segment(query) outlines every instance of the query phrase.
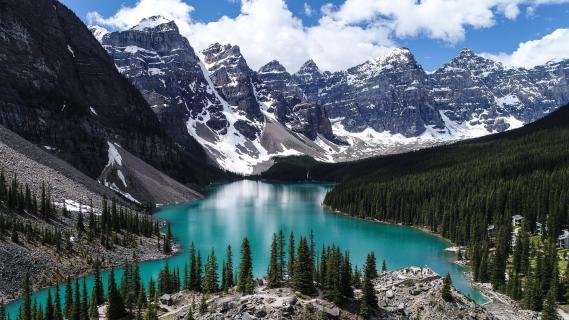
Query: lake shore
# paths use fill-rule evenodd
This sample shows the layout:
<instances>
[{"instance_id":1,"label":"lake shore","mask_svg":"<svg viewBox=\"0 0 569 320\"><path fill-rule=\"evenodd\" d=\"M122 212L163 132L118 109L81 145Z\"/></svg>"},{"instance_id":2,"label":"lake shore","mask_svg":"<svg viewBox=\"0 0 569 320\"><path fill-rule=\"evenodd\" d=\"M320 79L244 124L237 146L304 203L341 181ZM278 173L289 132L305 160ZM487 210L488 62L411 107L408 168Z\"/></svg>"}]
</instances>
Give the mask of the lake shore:
<instances>
[{"instance_id":1,"label":"lake shore","mask_svg":"<svg viewBox=\"0 0 569 320\"><path fill-rule=\"evenodd\" d=\"M179 246L174 243L172 255L165 255L157 246L157 240L139 236L136 240L136 248L128 248L116 246L113 250L107 250L100 245L98 241L90 242L83 238L75 242L77 253L70 257L62 257L50 247L34 247L28 244L18 245L7 243L0 243L0 249L4 254L9 253L19 254L18 248L22 247L26 252L26 256L32 257L28 264L38 266L27 268L20 268L17 263L1 262L0 267L4 272L8 272L14 277L23 278L26 272L33 272L36 280L32 282L32 292L36 293L64 282L68 275L73 279L86 277L94 274L94 267L92 260L94 255L102 260L102 272L122 267L126 261L131 261L134 255L139 262L161 260L173 256L179 251ZM20 299L21 281L0 281L0 300L8 306ZM86 259L85 255L88 251L91 256Z\"/></svg>"},{"instance_id":2,"label":"lake shore","mask_svg":"<svg viewBox=\"0 0 569 320\"><path fill-rule=\"evenodd\" d=\"M449 244L449 246L458 246L454 242L433 231L426 226L408 225L396 222L381 220L375 218L367 217L362 217L354 216L348 213L340 211L341 210L334 209L326 205L322 204L321 206L325 209L334 213L337 214L355 219L371 222L389 225L393 225L412 228L426 233L433 236L438 238Z\"/></svg>"},{"instance_id":3,"label":"lake shore","mask_svg":"<svg viewBox=\"0 0 569 320\"><path fill-rule=\"evenodd\" d=\"M528 320L535 319L536 312L529 310L523 309L520 303L512 299L505 295L493 290L491 285L487 283L482 283L473 281L472 274L466 260L456 260L454 263L466 269L464 273L469 280L472 287L478 290L488 301L479 305L486 309L498 319L503 320L508 320L512 319L521 320ZM322 204L322 207L333 213L353 218L377 223L409 227L429 234L443 240L453 247L457 247L455 243L430 230L429 228L422 226L407 225L371 218L356 217L344 212L330 208L330 207Z\"/></svg>"}]
</instances>

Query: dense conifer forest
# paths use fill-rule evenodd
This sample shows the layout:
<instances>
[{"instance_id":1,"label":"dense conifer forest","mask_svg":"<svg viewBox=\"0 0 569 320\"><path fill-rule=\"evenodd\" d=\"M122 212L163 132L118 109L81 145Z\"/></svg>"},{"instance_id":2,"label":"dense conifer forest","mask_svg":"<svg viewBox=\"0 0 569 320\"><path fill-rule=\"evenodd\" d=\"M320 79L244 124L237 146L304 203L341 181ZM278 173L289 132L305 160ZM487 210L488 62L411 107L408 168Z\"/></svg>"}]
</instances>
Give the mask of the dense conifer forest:
<instances>
[{"instance_id":1,"label":"dense conifer forest","mask_svg":"<svg viewBox=\"0 0 569 320\"><path fill-rule=\"evenodd\" d=\"M18 314L18 320L60 320L64 319L83 320L98 318L101 305L106 305L104 318L111 319L133 318L151 320L158 319L157 312L158 300L166 294L171 294L186 290L202 294L199 303L192 305L187 316L192 317L193 312L205 313L208 309L206 295L234 290L243 294L252 294L255 286L252 267L252 255L248 239L244 238L240 247L241 253L238 269L234 269L232 248L228 245L222 264L222 273L218 274L218 260L213 247L203 264L202 256L192 243L189 250L189 259L182 270L170 267L166 262L157 279L151 278L148 284L144 285L141 278L137 259L124 265L124 272L120 280L115 277L115 270L110 271L106 296L101 275L101 265L98 260L94 262L94 283L91 293L87 294L85 281L74 280L67 278L63 296L59 292L59 287L49 290L45 306L32 299L29 276L23 280L23 301ZM376 259L373 252L369 253L361 272L351 264L349 251L343 251L335 245L323 246L318 255L315 246L313 233L308 237L302 236L289 244L288 248L282 231L274 235L266 281L267 288L275 288L289 286L304 295L315 296L319 290L326 299L340 306L349 305L356 308L362 317L367 318L377 307L377 298L374 292L372 280L378 276ZM0 303L0 320L7 320L4 305ZM354 299L354 289L362 289L361 299ZM295 239L295 235L291 233L289 239ZM385 262L381 271L386 271Z\"/></svg>"},{"instance_id":2,"label":"dense conifer forest","mask_svg":"<svg viewBox=\"0 0 569 320\"><path fill-rule=\"evenodd\" d=\"M557 238L569 222L569 105L540 120L517 130L496 135L427 150L363 161L349 166L335 166L332 174L342 176L341 183L326 195L324 204L332 209L354 216L424 227L468 248L465 253L470 260L475 280L492 283L494 287L523 302L529 309L546 311L547 304L569 299L568 277L565 259L565 250L557 252ZM516 215L523 215L523 225L515 226L511 218ZM561 267L565 275L560 275Z\"/></svg>"},{"instance_id":3,"label":"dense conifer forest","mask_svg":"<svg viewBox=\"0 0 569 320\"><path fill-rule=\"evenodd\" d=\"M73 237L85 237L89 242L98 240L102 246L110 250L115 246L132 247L138 243L134 240L136 236L157 239L157 243L167 255L171 250L171 234L161 235L159 222L146 215L137 214L126 208L117 204L114 198L110 201L103 197L100 211L94 208L93 203L85 204L77 204L82 210L69 211L66 205L54 203L50 186L42 182L39 194L32 192L32 187L27 184L20 183L17 176L7 177L4 169L0 169L0 240L8 240L15 244L52 247L57 253L72 255L76 254L73 243Z\"/></svg>"}]
</instances>

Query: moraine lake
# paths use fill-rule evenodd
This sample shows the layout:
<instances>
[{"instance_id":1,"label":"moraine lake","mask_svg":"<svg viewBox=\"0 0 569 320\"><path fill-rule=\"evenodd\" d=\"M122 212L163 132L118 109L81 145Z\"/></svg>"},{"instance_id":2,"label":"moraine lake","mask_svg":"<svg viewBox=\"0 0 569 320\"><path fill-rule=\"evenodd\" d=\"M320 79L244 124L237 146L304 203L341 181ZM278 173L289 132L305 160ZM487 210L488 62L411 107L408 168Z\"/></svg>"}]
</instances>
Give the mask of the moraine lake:
<instances>
[{"instance_id":1,"label":"moraine lake","mask_svg":"<svg viewBox=\"0 0 569 320\"><path fill-rule=\"evenodd\" d=\"M160 270L168 260L170 267L180 267L180 271L188 259L188 245L193 241L204 258L214 247L220 267L225 254L226 245L231 244L234 254L234 268L238 267L240 243L243 237L248 237L252 246L254 275L259 277L265 274L268 266L270 246L273 233L283 230L287 240L291 230L297 238L301 235L309 235L310 231L314 231L317 251L324 244L336 244L343 250L349 250L352 264L361 268L368 252L374 251L380 268L381 262L385 258L389 270L406 267L413 265L432 268L441 275L450 272L455 287L479 303L486 302L485 298L477 291L471 288L464 274L465 269L453 263L454 255L443 251L450 243L439 237L413 228L361 220L335 214L321 206L325 194L334 185L313 183L293 184L271 183L244 180L228 184L213 185L208 188L204 199L185 204L164 207L155 213L156 217L170 222L175 240L181 247L179 254L168 259L143 262L140 265L142 279L147 283L151 276L157 279ZM7 306L11 319L15 319L20 302L16 301ZM46 290L41 290L33 295L45 307ZM86 277L90 293L92 284L92 277ZM104 272L102 277L105 284L108 273ZM116 275L120 280L121 270L116 269ZM61 293L63 298L63 287Z\"/></svg>"}]
</instances>

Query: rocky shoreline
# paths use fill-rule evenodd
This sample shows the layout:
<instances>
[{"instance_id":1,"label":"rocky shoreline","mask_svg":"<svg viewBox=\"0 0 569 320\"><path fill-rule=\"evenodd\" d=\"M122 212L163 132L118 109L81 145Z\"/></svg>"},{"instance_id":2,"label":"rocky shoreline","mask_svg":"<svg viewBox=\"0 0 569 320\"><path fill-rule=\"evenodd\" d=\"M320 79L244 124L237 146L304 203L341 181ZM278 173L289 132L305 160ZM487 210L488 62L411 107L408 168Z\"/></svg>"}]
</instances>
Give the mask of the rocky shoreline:
<instances>
[{"instance_id":1,"label":"rocky shoreline","mask_svg":"<svg viewBox=\"0 0 569 320\"><path fill-rule=\"evenodd\" d=\"M514 300L504 294L495 291L490 283L484 283L473 281L472 271L468 270L464 272L469 280L473 288L479 290L481 294L487 298L488 302L483 304L482 306L493 314L496 319L503 320L515 319L524 320L539 319L539 313L531 310L524 309L520 302ZM462 259L457 259L454 263L463 267L467 268L470 260ZM461 250L462 250L462 247L457 247Z\"/></svg>"},{"instance_id":2,"label":"rocky shoreline","mask_svg":"<svg viewBox=\"0 0 569 320\"><path fill-rule=\"evenodd\" d=\"M276 289L267 289L263 284L263 280L258 280L254 294L246 296L233 292L205 296L207 307L200 311L201 294L185 291L160 299L159 318L164 320L177 319L196 319L207 320L230 319L361 319L357 315L357 304L354 300L341 307L323 299L322 294L312 297L304 296L287 287ZM452 290L453 301L448 302L443 300L441 295L442 281L440 276L429 268L410 267L404 269L382 273L373 281L379 304L379 309L373 312L372 319L497 319L491 310L479 305L455 289ZM362 296L360 290L355 290L355 300ZM526 319L513 317L509 319Z\"/></svg>"}]
</instances>

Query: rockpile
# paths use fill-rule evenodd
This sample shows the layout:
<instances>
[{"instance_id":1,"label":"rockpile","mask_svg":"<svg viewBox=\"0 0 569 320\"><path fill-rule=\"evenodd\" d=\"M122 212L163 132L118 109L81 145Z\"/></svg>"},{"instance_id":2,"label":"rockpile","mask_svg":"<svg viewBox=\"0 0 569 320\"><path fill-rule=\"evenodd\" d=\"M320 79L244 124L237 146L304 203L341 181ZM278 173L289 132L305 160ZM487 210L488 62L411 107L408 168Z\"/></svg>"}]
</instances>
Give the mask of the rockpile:
<instances>
[{"instance_id":1,"label":"rockpile","mask_svg":"<svg viewBox=\"0 0 569 320\"><path fill-rule=\"evenodd\" d=\"M257 286L254 294L245 296L232 292L225 294L210 295L206 297L206 311L200 313L201 295L185 291L169 297L168 302L160 305L160 319L197 319L206 320L231 319L357 319L357 303L351 303L341 308L328 301L324 300L321 293L316 297L307 297L295 292L291 288L268 289L262 286ZM482 306L477 305L471 300L456 290L452 290L453 301L449 302L444 301L441 296L442 280L438 274L427 268L411 267L391 272L381 273L374 283L379 303L380 309L374 312L373 319L496 319L493 314ZM356 299L361 297L361 292L356 289Z\"/></svg>"}]
</instances>

